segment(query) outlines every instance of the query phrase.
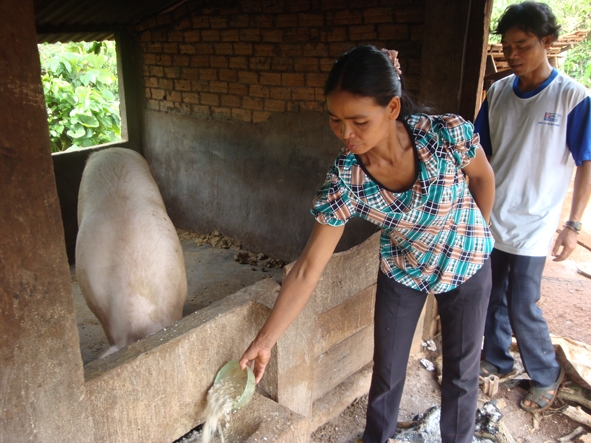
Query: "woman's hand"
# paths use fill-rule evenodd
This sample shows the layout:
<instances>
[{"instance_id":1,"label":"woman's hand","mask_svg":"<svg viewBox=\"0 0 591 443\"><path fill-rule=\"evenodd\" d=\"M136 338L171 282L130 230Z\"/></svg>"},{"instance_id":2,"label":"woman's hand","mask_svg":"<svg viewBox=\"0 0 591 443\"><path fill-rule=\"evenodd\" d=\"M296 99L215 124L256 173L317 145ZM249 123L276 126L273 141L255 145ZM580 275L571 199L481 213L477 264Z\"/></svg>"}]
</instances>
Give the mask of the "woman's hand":
<instances>
[{"instance_id":1,"label":"woman's hand","mask_svg":"<svg viewBox=\"0 0 591 443\"><path fill-rule=\"evenodd\" d=\"M344 231L344 225L337 227L316 223L304 250L286 277L270 314L263 326L238 363L243 370L247 364L254 362L254 371L257 384L264 374L265 368L270 358L271 350L280 337L302 310L310 297L326 265L330 259Z\"/></svg>"},{"instance_id":2,"label":"woman's hand","mask_svg":"<svg viewBox=\"0 0 591 443\"><path fill-rule=\"evenodd\" d=\"M241 369L244 370L247 365L252 367L255 377L255 382L258 384L262 377L265 371L265 369L270 359L272 346L263 346L255 339L250 345L243 355L239 362Z\"/></svg>"}]
</instances>

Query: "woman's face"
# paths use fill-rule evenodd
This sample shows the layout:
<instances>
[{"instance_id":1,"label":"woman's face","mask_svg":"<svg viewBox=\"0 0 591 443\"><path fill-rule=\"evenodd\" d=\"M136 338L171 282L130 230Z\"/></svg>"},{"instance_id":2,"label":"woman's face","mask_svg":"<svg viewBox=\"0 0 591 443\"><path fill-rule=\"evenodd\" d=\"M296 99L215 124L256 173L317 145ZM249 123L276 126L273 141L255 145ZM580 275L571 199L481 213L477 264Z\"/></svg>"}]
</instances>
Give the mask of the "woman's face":
<instances>
[{"instance_id":1,"label":"woman's face","mask_svg":"<svg viewBox=\"0 0 591 443\"><path fill-rule=\"evenodd\" d=\"M329 122L333 131L338 138L343 141L347 149L355 154L363 154L378 145L386 141L389 135L390 123L397 118L399 109L399 98L395 96L387 107L378 106L373 98L358 96L346 91L335 90L327 96L327 109L330 115ZM395 109L393 113L392 101L395 101L394 105Z\"/></svg>"}]
</instances>

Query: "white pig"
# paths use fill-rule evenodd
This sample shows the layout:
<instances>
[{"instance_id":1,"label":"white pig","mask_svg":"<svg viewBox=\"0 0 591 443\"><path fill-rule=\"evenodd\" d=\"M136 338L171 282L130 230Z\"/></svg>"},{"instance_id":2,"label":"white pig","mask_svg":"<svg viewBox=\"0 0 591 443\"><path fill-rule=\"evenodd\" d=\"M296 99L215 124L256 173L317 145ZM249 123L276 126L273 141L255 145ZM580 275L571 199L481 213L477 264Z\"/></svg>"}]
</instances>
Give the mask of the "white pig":
<instances>
[{"instance_id":1,"label":"white pig","mask_svg":"<svg viewBox=\"0 0 591 443\"><path fill-rule=\"evenodd\" d=\"M90 309L100 321L111 346L101 357L108 355L181 319L183 306L187 292L186 273L181 245L175 229L166 211L162 198L145 159L137 152L122 148L108 148L92 154L86 164L82 177L78 199L78 222L79 228L76 246L76 272L81 291Z\"/></svg>"}]
</instances>

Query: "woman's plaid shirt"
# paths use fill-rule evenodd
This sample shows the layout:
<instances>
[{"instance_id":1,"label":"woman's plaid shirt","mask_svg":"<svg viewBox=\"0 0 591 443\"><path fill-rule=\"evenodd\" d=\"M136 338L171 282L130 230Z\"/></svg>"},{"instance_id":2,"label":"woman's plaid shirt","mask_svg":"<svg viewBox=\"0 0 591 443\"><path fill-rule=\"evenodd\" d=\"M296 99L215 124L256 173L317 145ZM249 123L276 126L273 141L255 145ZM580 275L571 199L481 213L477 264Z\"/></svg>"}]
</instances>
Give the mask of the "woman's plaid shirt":
<instances>
[{"instance_id":1,"label":"woman's plaid shirt","mask_svg":"<svg viewBox=\"0 0 591 443\"><path fill-rule=\"evenodd\" d=\"M482 215L470 194L462 168L466 166L475 155L479 145L478 135L474 133L472 124L455 115L428 116L423 114L407 115L405 122L418 157L418 177L411 189L400 193L392 192L370 178L364 171L355 155L343 148L328 173L323 187L317 192L311 211L319 223L340 226L354 216L359 216L379 226L382 230L380 245L381 270L389 277L407 286L423 292L442 293L454 289L478 271L490 255L494 242Z\"/></svg>"}]
</instances>

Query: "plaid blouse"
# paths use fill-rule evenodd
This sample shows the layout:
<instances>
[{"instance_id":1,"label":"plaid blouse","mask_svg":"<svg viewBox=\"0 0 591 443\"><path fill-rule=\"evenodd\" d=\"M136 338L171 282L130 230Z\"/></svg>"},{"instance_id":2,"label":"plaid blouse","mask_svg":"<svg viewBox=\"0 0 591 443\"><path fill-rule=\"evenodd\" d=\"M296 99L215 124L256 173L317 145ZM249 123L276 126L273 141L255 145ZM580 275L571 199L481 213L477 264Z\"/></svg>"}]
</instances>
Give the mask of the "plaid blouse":
<instances>
[{"instance_id":1,"label":"plaid blouse","mask_svg":"<svg viewBox=\"0 0 591 443\"><path fill-rule=\"evenodd\" d=\"M325 182L314 198L312 213L319 223L335 226L343 225L353 216L361 217L379 226L382 230L380 242L380 268L387 276L402 284L422 292L442 293L454 289L478 271L489 256L494 242L482 214L471 196L462 170L476 154L479 143L478 135L474 133L472 124L455 115L428 116L423 114L407 115L404 122L411 137L418 161L418 176L411 189L398 193L390 191L372 179L364 170L359 159L344 147L328 172Z\"/></svg>"}]
</instances>

